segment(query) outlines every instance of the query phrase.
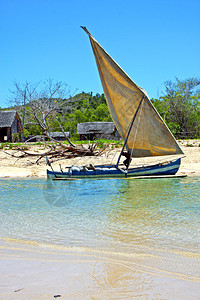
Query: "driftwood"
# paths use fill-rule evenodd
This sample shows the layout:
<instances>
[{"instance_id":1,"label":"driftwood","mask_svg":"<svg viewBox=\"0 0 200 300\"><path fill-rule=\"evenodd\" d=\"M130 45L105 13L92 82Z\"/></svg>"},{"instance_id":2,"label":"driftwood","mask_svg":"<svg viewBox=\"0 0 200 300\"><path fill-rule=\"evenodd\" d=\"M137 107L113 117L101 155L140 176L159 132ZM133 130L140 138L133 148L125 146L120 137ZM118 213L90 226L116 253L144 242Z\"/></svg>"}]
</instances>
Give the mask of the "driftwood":
<instances>
[{"instance_id":1,"label":"driftwood","mask_svg":"<svg viewBox=\"0 0 200 300\"><path fill-rule=\"evenodd\" d=\"M36 159L37 160L33 163L39 164L40 160L45 157L49 157L47 158L51 160L50 162L54 162L55 160L64 159L87 156L98 156L102 154L105 150L106 146L104 149L100 150L96 150L96 143L88 146L88 148L83 147L83 145L79 146L76 146L71 143L68 145L56 141L57 144L51 145L46 145L45 143L45 146L49 146L50 148L49 150L42 153L38 153L30 152L25 149L25 145L19 146L15 149L14 149L12 153L5 151L3 152L13 157L18 159L30 157L35 157ZM26 146L27 148L27 143Z\"/></svg>"}]
</instances>

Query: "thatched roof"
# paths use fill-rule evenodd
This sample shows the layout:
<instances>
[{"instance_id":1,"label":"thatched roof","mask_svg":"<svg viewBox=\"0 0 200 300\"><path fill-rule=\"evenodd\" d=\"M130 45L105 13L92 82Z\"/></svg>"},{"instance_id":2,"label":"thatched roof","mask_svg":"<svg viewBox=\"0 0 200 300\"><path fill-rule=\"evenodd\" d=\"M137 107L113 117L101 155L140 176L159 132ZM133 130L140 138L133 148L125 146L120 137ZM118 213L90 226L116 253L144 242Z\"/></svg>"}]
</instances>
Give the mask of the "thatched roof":
<instances>
[{"instance_id":1,"label":"thatched roof","mask_svg":"<svg viewBox=\"0 0 200 300\"><path fill-rule=\"evenodd\" d=\"M66 135L68 138L69 136L69 132L65 132L65 134L64 136L64 133L62 132L50 132L50 137L53 138L65 138L65 136Z\"/></svg>"},{"instance_id":2,"label":"thatched roof","mask_svg":"<svg viewBox=\"0 0 200 300\"><path fill-rule=\"evenodd\" d=\"M19 116L16 111L0 111L0 127L11 127L16 117L19 121L20 120L20 123L21 123Z\"/></svg>"},{"instance_id":3,"label":"thatched roof","mask_svg":"<svg viewBox=\"0 0 200 300\"><path fill-rule=\"evenodd\" d=\"M77 133L80 134L111 134L115 132L115 126L113 122L84 122L86 123L81 123L77 124Z\"/></svg>"}]
</instances>

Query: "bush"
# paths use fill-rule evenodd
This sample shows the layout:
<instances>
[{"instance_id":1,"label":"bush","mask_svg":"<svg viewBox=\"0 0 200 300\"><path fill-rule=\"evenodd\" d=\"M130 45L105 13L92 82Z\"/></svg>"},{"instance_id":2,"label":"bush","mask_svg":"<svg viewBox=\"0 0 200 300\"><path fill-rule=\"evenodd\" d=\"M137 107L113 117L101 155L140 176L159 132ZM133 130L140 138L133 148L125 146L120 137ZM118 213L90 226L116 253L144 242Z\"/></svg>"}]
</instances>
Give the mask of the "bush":
<instances>
[{"instance_id":1,"label":"bush","mask_svg":"<svg viewBox=\"0 0 200 300\"><path fill-rule=\"evenodd\" d=\"M19 133L14 133L13 132L12 137L13 142L19 142L20 138L20 137Z\"/></svg>"}]
</instances>

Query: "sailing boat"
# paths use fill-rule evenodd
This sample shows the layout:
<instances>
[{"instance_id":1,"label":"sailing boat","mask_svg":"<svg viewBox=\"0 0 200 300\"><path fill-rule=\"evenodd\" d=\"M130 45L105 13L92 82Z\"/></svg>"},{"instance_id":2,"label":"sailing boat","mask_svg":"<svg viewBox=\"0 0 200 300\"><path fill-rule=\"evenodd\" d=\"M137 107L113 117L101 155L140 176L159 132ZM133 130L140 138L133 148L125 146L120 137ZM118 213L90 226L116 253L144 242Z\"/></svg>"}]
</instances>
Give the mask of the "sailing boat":
<instances>
[{"instance_id":1,"label":"sailing boat","mask_svg":"<svg viewBox=\"0 0 200 300\"><path fill-rule=\"evenodd\" d=\"M181 158L162 163L132 168L128 168L131 158L171 155L181 155L183 152L172 134L154 107L149 98L146 91L137 85L121 68L100 45L93 37L86 27L80 27L88 34L93 51L103 88L107 103L111 116L120 135L124 141L124 143L116 165L101 165L89 167L83 167L73 166L66 172L57 172L46 170L49 177L65 178L102 177L119 177L172 175L176 174L180 166ZM121 168L120 161L122 155L127 156L126 164L126 168Z\"/></svg>"}]
</instances>

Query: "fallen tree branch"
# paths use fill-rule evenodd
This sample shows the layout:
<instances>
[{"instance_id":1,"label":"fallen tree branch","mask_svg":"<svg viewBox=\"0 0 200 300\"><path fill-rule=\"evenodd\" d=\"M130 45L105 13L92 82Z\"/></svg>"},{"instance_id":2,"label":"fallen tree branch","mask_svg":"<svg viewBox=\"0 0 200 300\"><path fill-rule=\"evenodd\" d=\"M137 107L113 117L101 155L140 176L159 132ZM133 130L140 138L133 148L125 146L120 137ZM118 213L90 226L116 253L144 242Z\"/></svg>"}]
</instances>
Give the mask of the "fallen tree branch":
<instances>
[{"instance_id":1,"label":"fallen tree branch","mask_svg":"<svg viewBox=\"0 0 200 300\"><path fill-rule=\"evenodd\" d=\"M98 156L102 154L105 151L106 147L100 151L95 149L96 144L90 145L89 145L88 149L84 148L83 146L81 147L76 147L74 144L73 146L69 145L64 145L60 143L55 144L57 145L47 145L51 148L49 150L41 153L36 153L30 152L24 149L23 146L18 147L11 153L6 152L8 151L2 151L5 153L17 159L17 161L22 158L32 157L36 157L36 161L32 163L39 164L40 160L45 157L47 157L52 160L60 158L66 159L78 157L91 156Z\"/></svg>"}]
</instances>

